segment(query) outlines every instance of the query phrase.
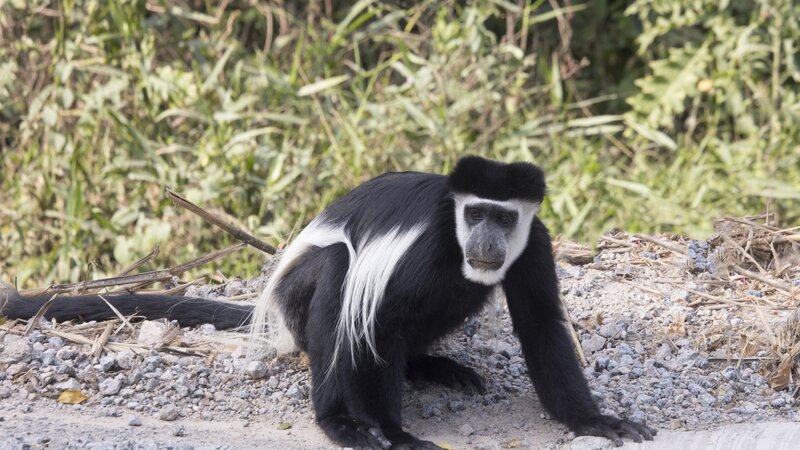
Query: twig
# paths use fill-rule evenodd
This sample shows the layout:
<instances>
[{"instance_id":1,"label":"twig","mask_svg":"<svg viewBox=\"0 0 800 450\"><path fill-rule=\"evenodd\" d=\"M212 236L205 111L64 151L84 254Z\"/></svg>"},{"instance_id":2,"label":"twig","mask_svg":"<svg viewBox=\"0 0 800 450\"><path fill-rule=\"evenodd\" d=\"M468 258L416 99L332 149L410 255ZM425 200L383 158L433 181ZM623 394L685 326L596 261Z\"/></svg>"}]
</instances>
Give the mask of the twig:
<instances>
[{"instance_id":1,"label":"twig","mask_svg":"<svg viewBox=\"0 0 800 450\"><path fill-rule=\"evenodd\" d=\"M209 222L224 230L239 240L270 255L275 255L276 248L262 241L248 232L205 210L198 206L166 187L164 192L174 203L187 209Z\"/></svg>"},{"instance_id":2,"label":"twig","mask_svg":"<svg viewBox=\"0 0 800 450\"><path fill-rule=\"evenodd\" d=\"M113 330L115 321L108 321L102 333L94 343L92 349L90 353L95 357L99 357L103 349L107 343L112 330Z\"/></svg>"},{"instance_id":3,"label":"twig","mask_svg":"<svg viewBox=\"0 0 800 450\"><path fill-rule=\"evenodd\" d=\"M118 277L113 277L85 282L50 285L46 290L48 292L54 292L58 293L69 292L79 288L93 289L142 283L147 284L167 280L174 276L203 265L211 261L227 254L245 247L246 243L240 243L208 254L194 260L169 269L165 269ZM30 295L29 290L20 292L24 295ZM31 291L42 292L41 288L30 290Z\"/></svg>"},{"instance_id":4,"label":"twig","mask_svg":"<svg viewBox=\"0 0 800 450\"><path fill-rule=\"evenodd\" d=\"M689 255L686 249L671 242L666 241L650 236L636 234L634 237L660 246L670 250L676 253L685 256Z\"/></svg>"},{"instance_id":5,"label":"twig","mask_svg":"<svg viewBox=\"0 0 800 450\"><path fill-rule=\"evenodd\" d=\"M735 272L746 277L751 278L766 284L792 297L794 295L792 292L792 288L789 284L782 281L766 277L762 275L742 268L735 265L731 269Z\"/></svg>"},{"instance_id":6,"label":"twig","mask_svg":"<svg viewBox=\"0 0 800 450\"><path fill-rule=\"evenodd\" d=\"M589 364L583 351L582 346L579 341L577 333L571 323L568 319L565 325L569 332L576 353L583 367L587 367ZM570 317L566 303L561 298L561 306L563 311L566 318Z\"/></svg>"},{"instance_id":7,"label":"twig","mask_svg":"<svg viewBox=\"0 0 800 450\"><path fill-rule=\"evenodd\" d=\"M141 258L135 262L124 268L115 275L117 277L126 275L151 260L158 256L160 252L160 249L157 245L150 253Z\"/></svg>"},{"instance_id":8,"label":"twig","mask_svg":"<svg viewBox=\"0 0 800 450\"><path fill-rule=\"evenodd\" d=\"M23 337L29 335L35 328L39 321L44 315L58 296L58 294L54 294L52 297L43 304L34 316L34 317L29 320L27 325L23 333Z\"/></svg>"},{"instance_id":9,"label":"twig","mask_svg":"<svg viewBox=\"0 0 800 450\"><path fill-rule=\"evenodd\" d=\"M121 314L121 312L115 307L102 295L97 296L104 301L107 305L117 316L131 331L135 333L135 329L125 316Z\"/></svg>"}]
</instances>

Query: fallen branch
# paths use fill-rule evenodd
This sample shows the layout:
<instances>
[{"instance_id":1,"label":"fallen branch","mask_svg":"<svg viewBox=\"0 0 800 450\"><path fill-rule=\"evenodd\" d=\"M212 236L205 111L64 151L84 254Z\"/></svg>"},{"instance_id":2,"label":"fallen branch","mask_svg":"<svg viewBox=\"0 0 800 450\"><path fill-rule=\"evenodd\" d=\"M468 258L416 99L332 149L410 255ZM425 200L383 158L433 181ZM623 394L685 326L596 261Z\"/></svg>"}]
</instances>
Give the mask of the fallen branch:
<instances>
[{"instance_id":1,"label":"fallen branch","mask_svg":"<svg viewBox=\"0 0 800 450\"><path fill-rule=\"evenodd\" d=\"M636 234L634 237L660 246L680 255L687 256L688 254L687 250L681 246L675 244L671 242L666 241L656 238L652 236L642 235Z\"/></svg>"},{"instance_id":2,"label":"fallen branch","mask_svg":"<svg viewBox=\"0 0 800 450\"><path fill-rule=\"evenodd\" d=\"M205 264L211 261L245 247L248 244L240 243L208 254L186 263L171 268L118 277L113 277L97 280L82 282L51 285L43 291L50 292L61 293L74 291L76 289L95 289L135 284L139 284L139 286L150 284L156 282L168 280L172 277ZM21 294L26 295L42 292L41 288L21 291Z\"/></svg>"},{"instance_id":3,"label":"fallen branch","mask_svg":"<svg viewBox=\"0 0 800 450\"><path fill-rule=\"evenodd\" d=\"M743 276L756 280L773 287L778 290L792 297L793 296L792 287L787 283L781 280L769 278L758 273L750 271L735 265L731 267L733 271Z\"/></svg>"},{"instance_id":4,"label":"fallen branch","mask_svg":"<svg viewBox=\"0 0 800 450\"><path fill-rule=\"evenodd\" d=\"M187 209L209 222L224 230L239 240L270 255L274 255L277 251L276 248L262 241L245 230L230 223L214 214L207 211L191 202L165 186L165 193L174 203Z\"/></svg>"}]
</instances>

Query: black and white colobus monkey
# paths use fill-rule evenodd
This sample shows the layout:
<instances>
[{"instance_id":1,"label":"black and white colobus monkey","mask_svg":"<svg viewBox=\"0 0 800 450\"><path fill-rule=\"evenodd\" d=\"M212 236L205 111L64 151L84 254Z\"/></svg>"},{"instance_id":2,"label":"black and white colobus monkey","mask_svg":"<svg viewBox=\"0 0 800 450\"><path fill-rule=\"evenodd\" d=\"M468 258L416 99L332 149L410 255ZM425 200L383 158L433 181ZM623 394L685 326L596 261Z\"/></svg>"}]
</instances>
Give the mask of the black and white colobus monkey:
<instances>
[{"instance_id":1,"label":"black and white colobus monkey","mask_svg":"<svg viewBox=\"0 0 800 450\"><path fill-rule=\"evenodd\" d=\"M411 172L386 174L366 182L330 205L300 233L286 250L253 312L249 307L207 300L141 295L106 297L124 314L138 313L149 318L165 317L178 320L183 326L209 322L222 329L252 322L254 336L268 335L271 347L281 353L300 349L309 355L313 385L312 398L317 421L329 438L344 446L375 449L397 448L432 449L439 447L403 431L401 419L401 391L404 377L483 391L484 383L475 371L444 357L426 354L430 345L480 310L497 284L502 287L537 395L548 412L578 434L606 436L621 446L623 437L651 440L656 431L634 422L601 414L592 398L565 327L550 239L546 228L535 215L546 191L542 170L528 163L505 164L476 157L461 158L449 176ZM104 301L94 296L58 298L45 316L63 320L79 317L87 320L113 317ZM31 318L44 301L10 297L4 310L8 317Z\"/></svg>"}]
</instances>

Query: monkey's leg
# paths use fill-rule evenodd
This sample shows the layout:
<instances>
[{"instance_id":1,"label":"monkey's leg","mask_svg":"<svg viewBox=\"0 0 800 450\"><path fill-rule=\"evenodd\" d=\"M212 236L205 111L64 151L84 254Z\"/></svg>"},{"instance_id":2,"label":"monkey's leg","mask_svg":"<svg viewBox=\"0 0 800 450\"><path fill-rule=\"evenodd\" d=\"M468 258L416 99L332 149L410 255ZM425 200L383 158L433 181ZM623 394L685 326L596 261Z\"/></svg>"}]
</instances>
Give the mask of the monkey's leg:
<instances>
[{"instance_id":1,"label":"monkey's leg","mask_svg":"<svg viewBox=\"0 0 800 450\"><path fill-rule=\"evenodd\" d=\"M442 448L431 442L419 439L402 429L401 412L402 408L401 401L403 375L406 359L404 346L396 339L379 339L377 344L379 353L386 363L376 362L374 356L363 351L356 358L355 369L348 357L341 359L341 381L348 386L346 397L346 403L351 414L366 423L379 423L383 434L392 442L392 449L425 450L437 450Z\"/></svg>"},{"instance_id":2,"label":"monkey's leg","mask_svg":"<svg viewBox=\"0 0 800 450\"><path fill-rule=\"evenodd\" d=\"M406 378L413 383L423 382L440 384L453 389L461 389L467 392L477 392L481 394L486 392L484 380L475 370L446 357L427 355L420 355L409 358L406 368Z\"/></svg>"},{"instance_id":3,"label":"monkey's leg","mask_svg":"<svg viewBox=\"0 0 800 450\"><path fill-rule=\"evenodd\" d=\"M321 263L315 275L316 283L308 305L308 318L305 329L305 338L311 366L312 382L312 399L316 419L320 427L331 440L343 446L367 449L385 449L390 447L391 443L381 432L379 424L373 421L369 422L355 418L348 407L348 395L345 370L349 369L350 361L340 357L341 363L331 370L330 366L334 354L337 328L337 320L341 306L341 287L345 277L349 258L347 248L341 243L320 249L314 256L314 260Z\"/></svg>"}]
</instances>

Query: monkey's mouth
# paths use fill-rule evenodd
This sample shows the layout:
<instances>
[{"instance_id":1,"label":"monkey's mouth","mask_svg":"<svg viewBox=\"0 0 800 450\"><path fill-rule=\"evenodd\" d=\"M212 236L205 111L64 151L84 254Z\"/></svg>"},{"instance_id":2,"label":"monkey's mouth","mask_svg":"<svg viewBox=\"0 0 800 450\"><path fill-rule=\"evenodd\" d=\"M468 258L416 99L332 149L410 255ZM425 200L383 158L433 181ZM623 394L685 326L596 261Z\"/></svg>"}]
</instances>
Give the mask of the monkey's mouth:
<instances>
[{"instance_id":1,"label":"monkey's mouth","mask_svg":"<svg viewBox=\"0 0 800 450\"><path fill-rule=\"evenodd\" d=\"M490 271L495 271L501 268L503 264L504 260L493 260L495 261L488 260L484 260L476 258L468 257L467 262L471 267L477 270Z\"/></svg>"}]
</instances>

